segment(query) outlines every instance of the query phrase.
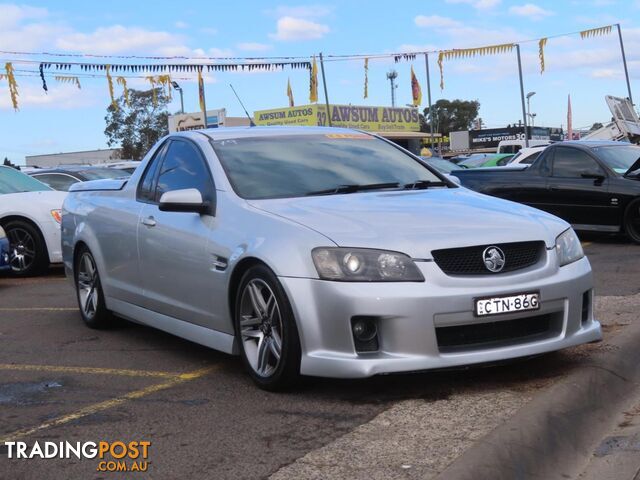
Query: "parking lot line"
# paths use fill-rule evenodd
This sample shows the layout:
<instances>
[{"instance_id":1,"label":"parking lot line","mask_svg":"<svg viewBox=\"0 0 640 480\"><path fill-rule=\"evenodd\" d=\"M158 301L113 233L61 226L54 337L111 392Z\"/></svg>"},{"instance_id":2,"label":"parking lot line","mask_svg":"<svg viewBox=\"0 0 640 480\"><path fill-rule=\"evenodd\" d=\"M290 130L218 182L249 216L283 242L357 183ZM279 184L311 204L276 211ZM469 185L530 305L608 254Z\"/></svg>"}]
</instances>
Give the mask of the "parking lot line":
<instances>
[{"instance_id":1,"label":"parking lot line","mask_svg":"<svg viewBox=\"0 0 640 480\"><path fill-rule=\"evenodd\" d=\"M18 430L7 434L3 437L0 437L0 444L28 436L32 434L52 427L59 426L102 411L117 407L129 401L138 399L152 394L204 376L209 373L218 369L221 366L212 366L181 374L175 375L165 382L149 386L106 401L87 406L75 412L48 421L34 427Z\"/></svg>"},{"instance_id":2,"label":"parking lot line","mask_svg":"<svg viewBox=\"0 0 640 480\"><path fill-rule=\"evenodd\" d=\"M0 364L0 370L27 371L36 371L60 373L96 374L114 375L136 377L149 377L174 378L181 375L177 373L158 371L123 369L84 367L59 366L49 365L32 365L10 364Z\"/></svg>"},{"instance_id":3,"label":"parking lot line","mask_svg":"<svg viewBox=\"0 0 640 480\"><path fill-rule=\"evenodd\" d=\"M0 311L14 312L33 311L76 311L79 309L76 307L0 307Z\"/></svg>"}]
</instances>

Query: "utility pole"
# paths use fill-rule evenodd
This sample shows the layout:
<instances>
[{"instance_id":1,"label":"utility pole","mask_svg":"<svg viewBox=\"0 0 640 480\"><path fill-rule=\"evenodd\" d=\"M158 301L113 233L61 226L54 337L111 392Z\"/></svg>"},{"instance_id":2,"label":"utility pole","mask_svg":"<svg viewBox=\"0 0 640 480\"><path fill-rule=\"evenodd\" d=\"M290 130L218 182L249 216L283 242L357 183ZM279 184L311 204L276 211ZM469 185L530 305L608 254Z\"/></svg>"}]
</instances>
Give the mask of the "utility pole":
<instances>
[{"instance_id":1,"label":"utility pole","mask_svg":"<svg viewBox=\"0 0 640 480\"><path fill-rule=\"evenodd\" d=\"M398 74L395 70L391 69L387 74L387 78L390 82L391 88L391 99L392 107L396 106L395 94L395 90L397 87L395 84L395 80L398 76Z\"/></svg>"},{"instance_id":2,"label":"utility pole","mask_svg":"<svg viewBox=\"0 0 640 480\"><path fill-rule=\"evenodd\" d=\"M327 113L327 118L328 126L332 128L332 123L330 105L328 96L328 92L326 79L322 52L320 51L319 56L321 67L321 71L323 83L324 92L325 96L325 102Z\"/></svg>"},{"instance_id":3,"label":"utility pole","mask_svg":"<svg viewBox=\"0 0 640 480\"><path fill-rule=\"evenodd\" d=\"M625 75L628 92L628 96L631 103L633 106L633 100L631 90L629 75L628 71L626 58L622 36L621 32L621 28L620 23L616 24L619 40L622 57Z\"/></svg>"},{"instance_id":4,"label":"utility pole","mask_svg":"<svg viewBox=\"0 0 640 480\"><path fill-rule=\"evenodd\" d=\"M523 77L521 61L520 45L516 43L517 60L518 66L520 87L521 99L522 114L524 126L525 138L525 147L529 148L529 134L527 125L527 121L525 105L525 98L523 81Z\"/></svg>"},{"instance_id":5,"label":"utility pole","mask_svg":"<svg viewBox=\"0 0 640 480\"><path fill-rule=\"evenodd\" d=\"M426 74L427 78L427 92L429 115L430 134L431 148L434 152L434 133L432 103L431 97L430 76L429 61L429 57L428 53L425 53Z\"/></svg>"}]
</instances>

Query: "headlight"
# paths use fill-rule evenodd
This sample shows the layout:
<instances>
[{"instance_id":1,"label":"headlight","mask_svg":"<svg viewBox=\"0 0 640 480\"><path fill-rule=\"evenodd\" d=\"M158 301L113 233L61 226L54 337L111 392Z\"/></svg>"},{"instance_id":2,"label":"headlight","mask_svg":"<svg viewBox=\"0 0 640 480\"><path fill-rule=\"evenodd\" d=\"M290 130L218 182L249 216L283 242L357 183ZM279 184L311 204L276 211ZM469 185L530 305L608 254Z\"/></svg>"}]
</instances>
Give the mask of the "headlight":
<instances>
[{"instance_id":1,"label":"headlight","mask_svg":"<svg viewBox=\"0 0 640 480\"><path fill-rule=\"evenodd\" d=\"M312 250L312 257L320 278L326 280L364 282L423 282L424 278L411 258L404 254L390 251L367 249L321 247Z\"/></svg>"},{"instance_id":2,"label":"headlight","mask_svg":"<svg viewBox=\"0 0 640 480\"><path fill-rule=\"evenodd\" d=\"M0 225L0 238L5 238L6 236L6 234L3 228Z\"/></svg>"},{"instance_id":3,"label":"headlight","mask_svg":"<svg viewBox=\"0 0 640 480\"><path fill-rule=\"evenodd\" d=\"M556 238L556 251L558 256L560 267L576 261L585 256L580 242L575 232L572 228L571 227Z\"/></svg>"},{"instance_id":4,"label":"headlight","mask_svg":"<svg viewBox=\"0 0 640 480\"><path fill-rule=\"evenodd\" d=\"M51 215L58 224L62 223L61 222L61 209L50 210Z\"/></svg>"}]
</instances>

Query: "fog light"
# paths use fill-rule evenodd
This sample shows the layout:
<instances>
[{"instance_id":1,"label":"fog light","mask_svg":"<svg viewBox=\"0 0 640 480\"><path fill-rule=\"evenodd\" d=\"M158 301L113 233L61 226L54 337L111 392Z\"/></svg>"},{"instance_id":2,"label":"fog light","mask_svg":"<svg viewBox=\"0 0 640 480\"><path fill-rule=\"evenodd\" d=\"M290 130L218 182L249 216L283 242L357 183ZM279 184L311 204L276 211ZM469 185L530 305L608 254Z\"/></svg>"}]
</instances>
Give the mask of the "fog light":
<instances>
[{"instance_id":1,"label":"fog light","mask_svg":"<svg viewBox=\"0 0 640 480\"><path fill-rule=\"evenodd\" d=\"M377 328L374 322L370 320L356 320L353 325L353 332L356 339L362 342L366 342L372 340L376 336L377 332Z\"/></svg>"}]
</instances>

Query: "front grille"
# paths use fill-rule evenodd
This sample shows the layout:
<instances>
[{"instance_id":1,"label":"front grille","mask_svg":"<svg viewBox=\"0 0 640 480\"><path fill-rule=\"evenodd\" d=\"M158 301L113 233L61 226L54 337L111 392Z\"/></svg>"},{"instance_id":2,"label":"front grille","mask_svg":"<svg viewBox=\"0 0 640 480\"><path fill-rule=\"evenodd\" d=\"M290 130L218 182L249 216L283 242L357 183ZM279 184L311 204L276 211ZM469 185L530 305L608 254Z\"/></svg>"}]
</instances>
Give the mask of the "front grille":
<instances>
[{"instance_id":1,"label":"front grille","mask_svg":"<svg viewBox=\"0 0 640 480\"><path fill-rule=\"evenodd\" d=\"M435 250L431 252L438 267L446 274L451 275L493 275L522 269L535 264L539 261L546 249L543 241L531 241L466 247ZM484 250L491 246L497 246L502 250L505 256L505 263L503 268L500 272L494 273L487 269L484 263L483 254Z\"/></svg>"},{"instance_id":2,"label":"front grille","mask_svg":"<svg viewBox=\"0 0 640 480\"><path fill-rule=\"evenodd\" d=\"M436 328L436 334L439 350L443 352L453 352L512 345L550 337L560 332L561 328L561 321L558 321L557 315L553 313L511 320Z\"/></svg>"}]
</instances>

